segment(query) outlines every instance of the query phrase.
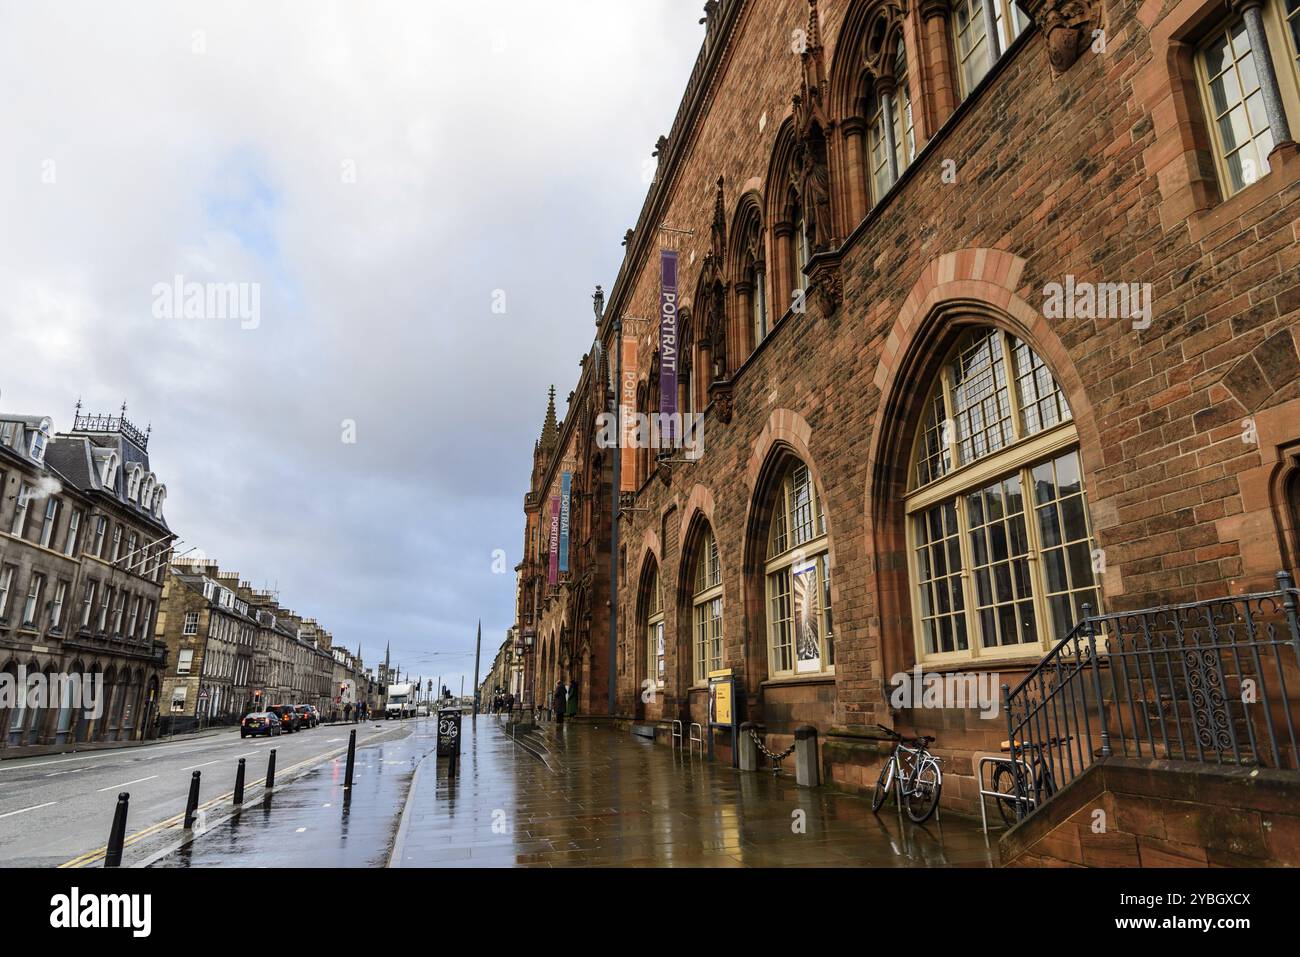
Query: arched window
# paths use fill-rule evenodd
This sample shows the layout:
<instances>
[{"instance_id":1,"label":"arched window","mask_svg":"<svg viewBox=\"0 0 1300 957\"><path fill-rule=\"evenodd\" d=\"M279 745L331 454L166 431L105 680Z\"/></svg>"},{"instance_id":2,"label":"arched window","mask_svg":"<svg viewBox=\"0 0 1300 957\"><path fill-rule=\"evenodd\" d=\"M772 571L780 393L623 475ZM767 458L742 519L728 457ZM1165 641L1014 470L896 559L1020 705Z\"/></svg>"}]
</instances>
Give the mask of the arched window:
<instances>
[{"instance_id":1,"label":"arched window","mask_svg":"<svg viewBox=\"0 0 1300 957\"><path fill-rule=\"evenodd\" d=\"M911 578L915 603L913 618L918 660L940 660L1042 653L1066 635L1080 617L1084 602L1097 609L1093 541L1078 449L1077 433L1065 398L1050 371L1030 347L1007 332L976 326L962 335L946 359L931 389L915 443L906 501Z\"/></svg>"},{"instance_id":2,"label":"arched window","mask_svg":"<svg viewBox=\"0 0 1300 957\"><path fill-rule=\"evenodd\" d=\"M695 562L693 578L692 617L693 643L693 679L696 683L707 681L709 672L719 670L723 661L722 585L718 547L712 530L706 528L701 538Z\"/></svg>"},{"instance_id":3,"label":"arched window","mask_svg":"<svg viewBox=\"0 0 1300 957\"><path fill-rule=\"evenodd\" d=\"M768 335L770 324L768 315L767 286L762 218L757 198L752 193L742 198L733 226L733 235L737 237L732 268L733 272L737 313L740 318L738 328L742 330L749 326L749 349L756 349ZM745 360L741 354L732 365L737 365Z\"/></svg>"},{"instance_id":4,"label":"arched window","mask_svg":"<svg viewBox=\"0 0 1300 957\"><path fill-rule=\"evenodd\" d=\"M901 32L896 34L889 74L878 79L872 87L869 98L868 137L870 173L869 177L873 203L879 203L915 155L915 139L910 92L908 86L906 52Z\"/></svg>"},{"instance_id":5,"label":"arched window","mask_svg":"<svg viewBox=\"0 0 1300 957\"><path fill-rule=\"evenodd\" d=\"M777 488L768 535L767 561L765 566L770 677L831 671L835 661L830 598L829 541L823 508L806 465L794 459L787 467Z\"/></svg>"},{"instance_id":6,"label":"arched window","mask_svg":"<svg viewBox=\"0 0 1300 957\"><path fill-rule=\"evenodd\" d=\"M800 197L792 191L791 202L791 221L793 225L792 250L793 254L792 293L796 290L807 290L807 276L803 272L811 257L811 239L808 233L808 225L806 213Z\"/></svg>"},{"instance_id":7,"label":"arched window","mask_svg":"<svg viewBox=\"0 0 1300 957\"><path fill-rule=\"evenodd\" d=\"M665 634L663 602L657 566L651 572L645 597L646 617L645 635L646 647L647 677L654 682L656 687L663 687L665 678Z\"/></svg>"}]
</instances>

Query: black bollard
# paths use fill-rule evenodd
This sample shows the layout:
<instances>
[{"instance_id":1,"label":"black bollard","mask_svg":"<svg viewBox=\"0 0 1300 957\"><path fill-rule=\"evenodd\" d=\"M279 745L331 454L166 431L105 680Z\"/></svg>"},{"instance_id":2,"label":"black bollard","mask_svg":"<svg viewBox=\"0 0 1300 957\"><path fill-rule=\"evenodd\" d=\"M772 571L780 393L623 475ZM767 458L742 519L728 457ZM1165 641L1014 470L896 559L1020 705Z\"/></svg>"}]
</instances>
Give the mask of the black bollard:
<instances>
[{"instance_id":1,"label":"black bollard","mask_svg":"<svg viewBox=\"0 0 1300 957\"><path fill-rule=\"evenodd\" d=\"M243 800L245 781L245 758L239 758L238 764L236 780L233 799L233 803L237 806L242 804Z\"/></svg>"},{"instance_id":2,"label":"black bollard","mask_svg":"<svg viewBox=\"0 0 1300 957\"><path fill-rule=\"evenodd\" d=\"M265 791L268 793L273 789L276 758L276 749L270 749L266 779L265 782Z\"/></svg>"},{"instance_id":3,"label":"black bollard","mask_svg":"<svg viewBox=\"0 0 1300 957\"><path fill-rule=\"evenodd\" d=\"M126 822L130 797L128 792L119 792L118 799L105 856L104 867L120 867L122 858L126 829Z\"/></svg>"},{"instance_id":4,"label":"black bollard","mask_svg":"<svg viewBox=\"0 0 1300 957\"><path fill-rule=\"evenodd\" d=\"M192 775L184 819L184 830L190 830L193 824L195 813L198 807L201 772L196 769Z\"/></svg>"},{"instance_id":5,"label":"black bollard","mask_svg":"<svg viewBox=\"0 0 1300 957\"><path fill-rule=\"evenodd\" d=\"M355 758L356 732L354 728L350 733L347 756L345 782L344 786L345 790L350 790L353 782Z\"/></svg>"}]
</instances>

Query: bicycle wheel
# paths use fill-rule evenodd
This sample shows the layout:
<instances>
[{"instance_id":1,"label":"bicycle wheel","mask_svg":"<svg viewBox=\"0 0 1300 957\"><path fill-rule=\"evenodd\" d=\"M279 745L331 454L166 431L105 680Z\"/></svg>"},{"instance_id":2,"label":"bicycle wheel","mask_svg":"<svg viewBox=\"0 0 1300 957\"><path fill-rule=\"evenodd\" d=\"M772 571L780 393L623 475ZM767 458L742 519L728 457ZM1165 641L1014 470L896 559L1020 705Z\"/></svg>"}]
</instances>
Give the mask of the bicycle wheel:
<instances>
[{"instance_id":1,"label":"bicycle wheel","mask_svg":"<svg viewBox=\"0 0 1300 957\"><path fill-rule=\"evenodd\" d=\"M890 791L893 781L894 762L890 759L883 764L873 793L872 806L873 813L877 813L884 803Z\"/></svg>"},{"instance_id":2,"label":"bicycle wheel","mask_svg":"<svg viewBox=\"0 0 1300 957\"><path fill-rule=\"evenodd\" d=\"M909 818L916 823L924 823L934 812L938 805L942 784L942 776L937 762L927 756L917 768L910 792L906 794L905 807Z\"/></svg>"},{"instance_id":3,"label":"bicycle wheel","mask_svg":"<svg viewBox=\"0 0 1300 957\"><path fill-rule=\"evenodd\" d=\"M1014 826L1019 820L1018 806L1020 802L1016 796L1016 772L1010 763L998 765L994 772L992 780L993 789L999 792L999 796L994 800L1001 818L1005 825L1009 827Z\"/></svg>"}]
</instances>

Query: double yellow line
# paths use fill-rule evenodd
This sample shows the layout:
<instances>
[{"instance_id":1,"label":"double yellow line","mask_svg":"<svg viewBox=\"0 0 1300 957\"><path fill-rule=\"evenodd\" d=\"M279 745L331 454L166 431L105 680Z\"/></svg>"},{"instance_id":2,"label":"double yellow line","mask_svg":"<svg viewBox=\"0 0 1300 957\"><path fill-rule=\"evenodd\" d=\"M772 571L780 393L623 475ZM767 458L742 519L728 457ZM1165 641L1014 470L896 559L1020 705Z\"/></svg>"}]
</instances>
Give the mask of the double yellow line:
<instances>
[{"instance_id":1,"label":"double yellow line","mask_svg":"<svg viewBox=\"0 0 1300 957\"><path fill-rule=\"evenodd\" d=\"M183 823L183 812L131 834L124 839L124 849L133 845L155 834ZM108 846L103 846L87 852L57 866L60 869L93 866L105 858ZM346 752L348 748L344 747L320 756L314 756L290 766L277 770L277 775L282 773L286 776L303 767L324 763ZM199 810L206 810L231 799L234 793L233 789L200 805ZM265 780L251 784L245 788L246 793L265 787ZM390 728L364 739L367 743L387 733ZM362 746L363 741L358 741L358 747ZM250 803L246 799L244 804Z\"/></svg>"}]
</instances>

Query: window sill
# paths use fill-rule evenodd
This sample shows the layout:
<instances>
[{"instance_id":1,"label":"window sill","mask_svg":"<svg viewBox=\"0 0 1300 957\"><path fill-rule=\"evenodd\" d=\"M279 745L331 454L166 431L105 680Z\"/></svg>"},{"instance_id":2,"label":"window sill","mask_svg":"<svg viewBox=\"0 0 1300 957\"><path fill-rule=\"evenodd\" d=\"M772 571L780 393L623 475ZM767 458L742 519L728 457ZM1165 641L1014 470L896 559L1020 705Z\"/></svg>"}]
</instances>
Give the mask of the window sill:
<instances>
[{"instance_id":1,"label":"window sill","mask_svg":"<svg viewBox=\"0 0 1300 957\"><path fill-rule=\"evenodd\" d=\"M834 670L815 674L797 675L784 675L766 679L760 683L760 688L790 686L810 684L834 684L835 680Z\"/></svg>"},{"instance_id":2,"label":"window sill","mask_svg":"<svg viewBox=\"0 0 1300 957\"><path fill-rule=\"evenodd\" d=\"M1194 242L1198 242L1300 181L1300 147L1295 142L1278 146L1269 157L1271 171L1255 182L1211 207L1195 212L1188 218L1189 238Z\"/></svg>"}]
</instances>

